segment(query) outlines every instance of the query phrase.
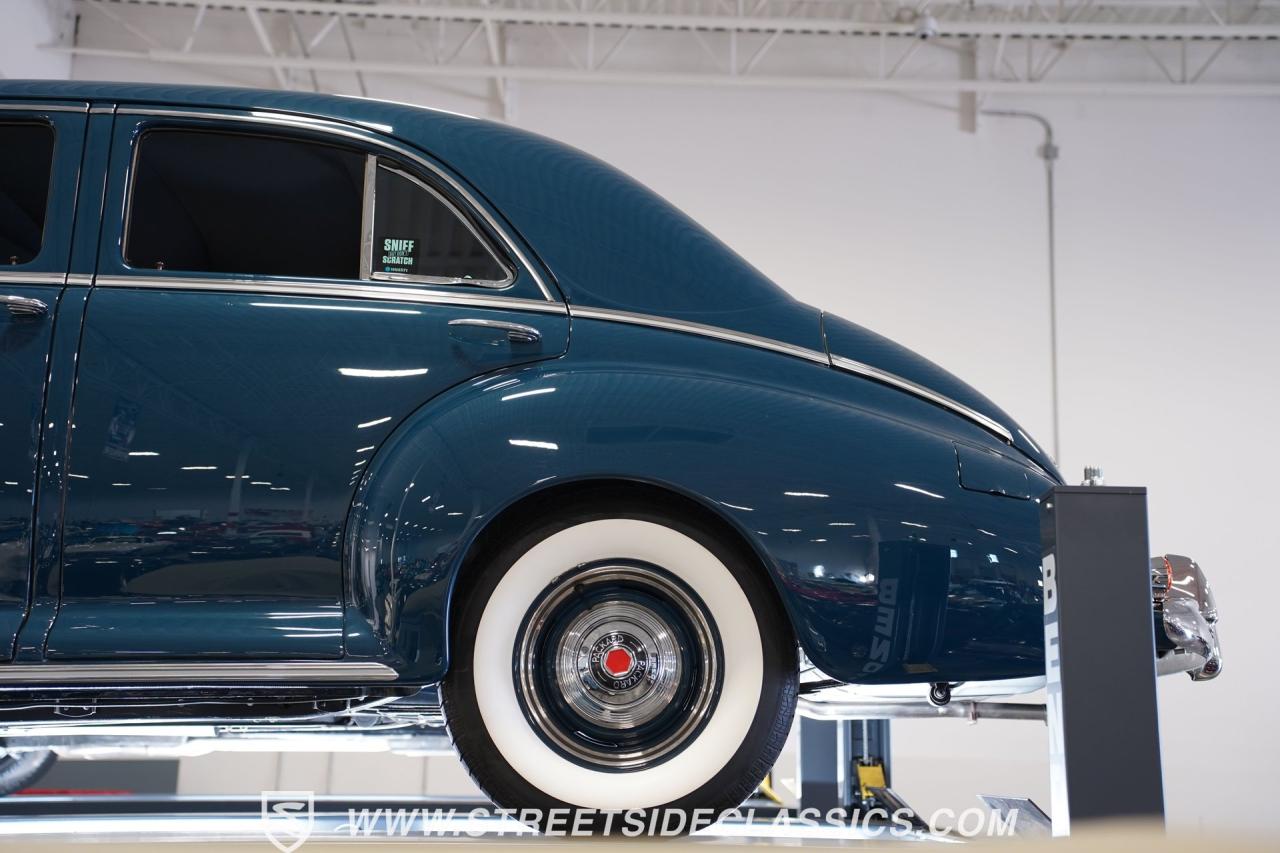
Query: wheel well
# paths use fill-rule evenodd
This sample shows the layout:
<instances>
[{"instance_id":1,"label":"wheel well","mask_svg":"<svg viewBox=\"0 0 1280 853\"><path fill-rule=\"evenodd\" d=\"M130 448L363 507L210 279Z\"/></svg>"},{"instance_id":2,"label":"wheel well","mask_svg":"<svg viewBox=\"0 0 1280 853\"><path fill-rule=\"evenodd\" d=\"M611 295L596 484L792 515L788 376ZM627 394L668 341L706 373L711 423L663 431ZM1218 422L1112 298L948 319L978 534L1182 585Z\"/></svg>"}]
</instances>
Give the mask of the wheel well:
<instances>
[{"instance_id":1,"label":"wheel well","mask_svg":"<svg viewBox=\"0 0 1280 853\"><path fill-rule=\"evenodd\" d=\"M780 594L775 576L767 567L765 559L745 536L722 516L698 501L668 487L628 479L599 479L574 481L552 485L524 496L503 509L482 529L469 546L450 590L448 611L448 633L450 645L455 641L454 603L463 595L478 575L476 566L484 563L487 556L524 529L560 512L572 504L589 503L600 505L611 503L638 502L665 510L675 516L695 521L717 535L725 545L741 550L748 563L767 578L780 612L787 614L787 625L792 628L792 640L796 637L789 613Z\"/></svg>"}]
</instances>

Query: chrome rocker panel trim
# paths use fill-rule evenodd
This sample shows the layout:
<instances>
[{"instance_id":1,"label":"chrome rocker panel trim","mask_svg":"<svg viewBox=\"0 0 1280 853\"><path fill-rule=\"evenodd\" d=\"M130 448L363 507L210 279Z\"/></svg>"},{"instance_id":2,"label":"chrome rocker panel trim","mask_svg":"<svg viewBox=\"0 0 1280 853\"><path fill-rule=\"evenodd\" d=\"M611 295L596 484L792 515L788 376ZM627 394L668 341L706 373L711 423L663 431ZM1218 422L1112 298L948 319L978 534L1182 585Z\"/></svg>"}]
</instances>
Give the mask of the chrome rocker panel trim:
<instances>
[{"instance_id":1,"label":"chrome rocker panel trim","mask_svg":"<svg viewBox=\"0 0 1280 853\"><path fill-rule=\"evenodd\" d=\"M56 664L0 664L0 684L49 685L114 682L118 683L194 685L212 683L308 684L318 682L378 682L395 680L398 676L395 670L383 664L363 661L260 661L256 662L115 662Z\"/></svg>"}]
</instances>

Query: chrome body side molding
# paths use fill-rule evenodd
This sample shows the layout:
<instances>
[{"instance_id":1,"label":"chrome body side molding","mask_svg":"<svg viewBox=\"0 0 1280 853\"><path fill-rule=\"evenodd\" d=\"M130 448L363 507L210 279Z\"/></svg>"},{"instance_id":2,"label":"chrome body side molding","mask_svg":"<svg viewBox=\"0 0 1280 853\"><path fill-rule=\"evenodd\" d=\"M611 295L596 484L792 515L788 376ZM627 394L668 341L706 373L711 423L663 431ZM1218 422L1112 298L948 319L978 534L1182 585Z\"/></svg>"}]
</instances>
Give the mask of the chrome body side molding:
<instances>
[{"instance_id":1,"label":"chrome body side molding","mask_svg":"<svg viewBox=\"0 0 1280 853\"><path fill-rule=\"evenodd\" d=\"M66 283L68 277L66 273L58 272L43 272L0 269L0 282L39 284L62 285Z\"/></svg>"},{"instance_id":2,"label":"chrome body side molding","mask_svg":"<svg viewBox=\"0 0 1280 853\"><path fill-rule=\"evenodd\" d=\"M569 308L571 317L632 324L696 335L771 351L830 366L898 389L947 409L973 422L996 435L1009 444L1013 444L1013 436L1010 430L992 418L935 391L904 378L857 361L766 338L716 327L662 317L615 310L573 306Z\"/></svg>"},{"instance_id":3,"label":"chrome body side molding","mask_svg":"<svg viewBox=\"0 0 1280 853\"><path fill-rule=\"evenodd\" d=\"M288 296L359 299L430 304L441 304L565 314L567 309L563 303L468 291L443 291L401 286L389 286L354 281L348 284L233 278L208 278L165 276L97 276L94 282L97 287L209 291Z\"/></svg>"},{"instance_id":4,"label":"chrome body side molding","mask_svg":"<svg viewBox=\"0 0 1280 853\"><path fill-rule=\"evenodd\" d=\"M787 343L718 327L678 320L660 316L633 313L619 310L582 307L571 305L569 310L571 317L629 324L685 333L750 346L791 356L826 365L831 364L828 356L824 353Z\"/></svg>"},{"instance_id":5,"label":"chrome body side molding","mask_svg":"<svg viewBox=\"0 0 1280 853\"><path fill-rule=\"evenodd\" d=\"M351 683L392 681L398 677L395 670L383 664L363 661L152 662L117 662L105 661L96 663L0 664L0 685L64 685L112 683L193 685L215 683L309 684L319 682L336 682Z\"/></svg>"},{"instance_id":6,"label":"chrome body side molding","mask_svg":"<svg viewBox=\"0 0 1280 853\"><path fill-rule=\"evenodd\" d=\"M1013 436L1010 430L995 420L961 403L921 385L904 378L857 361L838 356L832 356L832 365L837 368L902 390L947 409L975 423L1004 440L1006 443L1013 444Z\"/></svg>"}]
</instances>

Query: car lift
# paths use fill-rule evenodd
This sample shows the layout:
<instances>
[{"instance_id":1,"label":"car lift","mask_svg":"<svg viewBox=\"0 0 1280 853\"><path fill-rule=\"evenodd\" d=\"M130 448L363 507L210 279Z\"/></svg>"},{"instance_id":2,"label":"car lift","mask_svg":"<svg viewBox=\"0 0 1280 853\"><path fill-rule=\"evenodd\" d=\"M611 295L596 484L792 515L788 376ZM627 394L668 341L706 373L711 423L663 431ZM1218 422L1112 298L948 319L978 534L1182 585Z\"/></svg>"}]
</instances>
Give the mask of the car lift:
<instances>
[{"instance_id":1,"label":"car lift","mask_svg":"<svg viewBox=\"0 0 1280 853\"><path fill-rule=\"evenodd\" d=\"M958 697L939 707L924 703L817 702L801 698L799 796L801 808L858 810L880 807L891 813L906 806L892 790L889 719L904 717L947 717L1043 720L1049 725L1052 834L1068 835L1073 822L1116 817L1139 817L1163 821L1164 814L1155 684L1156 672L1145 488L1057 487L1041 499L1047 678L1046 705L966 701ZM17 797L0 801L0 838L13 833L46 837L75 832L77 819L107 820L113 828L142 837L190 837L217 823L219 839L260 837L258 798L150 797ZM1017 833L1048 828L1048 818L1029 799L982 797L987 806L1003 815L1018 809ZM347 807L362 799L337 797L317 805L317 829L324 821L330 837L341 837ZM416 798L406 805L425 805Z\"/></svg>"},{"instance_id":2,"label":"car lift","mask_svg":"<svg viewBox=\"0 0 1280 853\"><path fill-rule=\"evenodd\" d=\"M1069 835L1072 823L1120 817L1164 821L1164 809L1156 691L1155 643L1147 527L1146 488L1058 486L1040 499L1045 623L1046 705L954 701L947 705L801 702L799 807L857 812L877 806L891 812L903 802L891 789L889 719L895 717L954 717L1046 720L1049 730L1050 807L1052 835ZM1002 815L1017 808L1024 830L1048 829L1050 820L1031 800L983 796L983 802ZM860 710L876 717L849 720Z\"/></svg>"}]
</instances>

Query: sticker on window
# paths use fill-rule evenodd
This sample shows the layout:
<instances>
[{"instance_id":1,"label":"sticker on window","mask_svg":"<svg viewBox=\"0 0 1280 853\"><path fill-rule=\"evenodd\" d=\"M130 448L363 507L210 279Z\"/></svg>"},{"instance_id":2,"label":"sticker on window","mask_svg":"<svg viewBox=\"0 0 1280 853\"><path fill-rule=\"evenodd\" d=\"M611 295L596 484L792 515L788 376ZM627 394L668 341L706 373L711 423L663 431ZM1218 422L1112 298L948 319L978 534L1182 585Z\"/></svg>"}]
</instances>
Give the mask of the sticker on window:
<instances>
[{"instance_id":1,"label":"sticker on window","mask_svg":"<svg viewBox=\"0 0 1280 853\"><path fill-rule=\"evenodd\" d=\"M417 241L412 239L392 238L385 238L382 243L382 252L381 261L382 271L386 273L415 274L417 265Z\"/></svg>"}]
</instances>

